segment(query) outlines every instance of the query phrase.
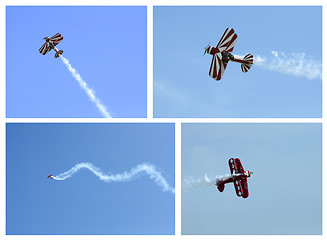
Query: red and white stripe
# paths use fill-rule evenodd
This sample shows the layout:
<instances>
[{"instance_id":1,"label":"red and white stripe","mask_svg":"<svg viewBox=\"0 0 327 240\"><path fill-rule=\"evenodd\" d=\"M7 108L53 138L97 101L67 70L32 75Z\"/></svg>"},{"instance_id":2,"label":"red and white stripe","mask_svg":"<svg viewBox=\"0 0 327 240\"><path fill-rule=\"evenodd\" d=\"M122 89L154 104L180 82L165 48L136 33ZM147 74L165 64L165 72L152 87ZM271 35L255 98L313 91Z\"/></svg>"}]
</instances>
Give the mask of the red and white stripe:
<instances>
[{"instance_id":1,"label":"red and white stripe","mask_svg":"<svg viewBox=\"0 0 327 240\"><path fill-rule=\"evenodd\" d=\"M211 66L209 71L209 75L216 80L220 80L222 77L225 70L227 66L227 63L223 62L222 59L222 54L223 53L219 52L213 56Z\"/></svg>"},{"instance_id":2,"label":"red and white stripe","mask_svg":"<svg viewBox=\"0 0 327 240\"><path fill-rule=\"evenodd\" d=\"M59 33L56 34L52 37L49 39L47 37L46 41L47 40L42 46L39 50L40 53L44 55L50 51L51 50L50 43L51 43L55 46L60 43L63 39L62 35ZM54 48L56 52L59 51L55 48Z\"/></svg>"},{"instance_id":3,"label":"red and white stripe","mask_svg":"<svg viewBox=\"0 0 327 240\"><path fill-rule=\"evenodd\" d=\"M50 40L54 45L55 46L60 43L63 39L62 35L59 33L55 34L52 38L51 36Z\"/></svg>"},{"instance_id":4,"label":"red and white stripe","mask_svg":"<svg viewBox=\"0 0 327 240\"><path fill-rule=\"evenodd\" d=\"M223 51L232 52L234 47L236 43L237 38L237 34L235 32L233 28L227 28L224 33L217 46L218 50L221 52Z\"/></svg>"},{"instance_id":5,"label":"red and white stripe","mask_svg":"<svg viewBox=\"0 0 327 240\"><path fill-rule=\"evenodd\" d=\"M46 44L45 42L39 50L39 52L43 54L44 55L50 51L51 50L50 46L48 42L46 42Z\"/></svg>"}]
</instances>

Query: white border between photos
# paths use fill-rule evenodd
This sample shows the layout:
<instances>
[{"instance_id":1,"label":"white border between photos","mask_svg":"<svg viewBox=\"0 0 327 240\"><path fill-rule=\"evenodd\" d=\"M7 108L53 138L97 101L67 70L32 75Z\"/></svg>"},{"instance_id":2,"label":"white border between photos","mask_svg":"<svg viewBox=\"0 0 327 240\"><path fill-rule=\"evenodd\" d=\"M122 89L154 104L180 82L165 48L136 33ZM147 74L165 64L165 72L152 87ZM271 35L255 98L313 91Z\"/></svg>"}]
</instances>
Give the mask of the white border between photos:
<instances>
[{"instance_id":1,"label":"white border between photos","mask_svg":"<svg viewBox=\"0 0 327 240\"><path fill-rule=\"evenodd\" d=\"M323 6L323 46L326 41L326 10L324 9L327 5L325 0L274 0L261 1L253 0L231 0L227 1L219 0L192 0L188 1L182 0L112 0L59 0L55 1L43 0L0 0L0 76L1 80L0 91L1 100L0 109L0 133L1 137L0 144L1 161L0 180L0 239L109 239L149 239L153 240L166 239L177 239L194 240L202 239L206 240L213 239L276 239L321 239L326 238L326 232L327 226L324 220L326 213L324 206L326 202L326 192L323 187L323 235L270 235L181 235L181 191L177 191L181 188L181 123L323 123L323 150L327 147L325 139L326 133L326 101L323 96L323 113L322 118L236 118L164 118L154 119L153 117L153 6L231 6L235 5L240 6L251 6L255 5L266 6ZM175 123L175 186L176 190L175 197L175 235L6 235L6 161L5 144L6 140L5 136L6 122L11 123L25 122L32 123L52 123L56 122L75 123ZM17 5L31 6L36 5L62 6L67 5L74 6L112 6L117 5L122 6L126 5L141 6L147 6L147 118L126 118L122 119L116 118L113 119L93 118L10 118L6 119L6 44L6 6ZM323 182L322 187L327 186L325 177L326 167L324 163L325 155L323 151ZM323 70L326 66L326 49L323 47ZM322 90L325 97L326 89L323 84ZM323 75L324 80L324 70Z\"/></svg>"}]
</instances>

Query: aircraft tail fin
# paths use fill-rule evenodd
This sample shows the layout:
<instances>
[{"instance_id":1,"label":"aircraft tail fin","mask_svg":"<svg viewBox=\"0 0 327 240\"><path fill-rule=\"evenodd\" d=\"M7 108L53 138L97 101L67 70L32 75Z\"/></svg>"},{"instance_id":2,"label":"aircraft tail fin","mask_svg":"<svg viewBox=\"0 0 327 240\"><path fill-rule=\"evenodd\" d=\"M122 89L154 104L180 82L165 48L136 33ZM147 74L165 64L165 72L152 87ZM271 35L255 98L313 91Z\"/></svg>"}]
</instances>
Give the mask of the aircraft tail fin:
<instances>
[{"instance_id":1,"label":"aircraft tail fin","mask_svg":"<svg viewBox=\"0 0 327 240\"><path fill-rule=\"evenodd\" d=\"M241 68L242 72L248 72L251 67L253 64L253 55L251 54L247 54L243 59L244 63L241 64Z\"/></svg>"}]
</instances>

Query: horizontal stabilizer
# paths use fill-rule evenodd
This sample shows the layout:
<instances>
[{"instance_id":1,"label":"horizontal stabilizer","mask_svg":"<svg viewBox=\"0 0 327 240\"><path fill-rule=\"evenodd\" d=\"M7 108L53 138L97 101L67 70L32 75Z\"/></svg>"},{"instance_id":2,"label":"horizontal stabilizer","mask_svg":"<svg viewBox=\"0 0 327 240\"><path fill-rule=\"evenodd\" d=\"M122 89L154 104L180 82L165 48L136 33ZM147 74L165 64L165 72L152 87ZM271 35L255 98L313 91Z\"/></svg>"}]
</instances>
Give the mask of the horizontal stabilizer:
<instances>
[{"instance_id":1,"label":"horizontal stabilizer","mask_svg":"<svg viewBox=\"0 0 327 240\"><path fill-rule=\"evenodd\" d=\"M243 59L244 63L241 64L241 68L242 72L248 72L251 67L253 64L253 55L251 54L247 54Z\"/></svg>"}]
</instances>

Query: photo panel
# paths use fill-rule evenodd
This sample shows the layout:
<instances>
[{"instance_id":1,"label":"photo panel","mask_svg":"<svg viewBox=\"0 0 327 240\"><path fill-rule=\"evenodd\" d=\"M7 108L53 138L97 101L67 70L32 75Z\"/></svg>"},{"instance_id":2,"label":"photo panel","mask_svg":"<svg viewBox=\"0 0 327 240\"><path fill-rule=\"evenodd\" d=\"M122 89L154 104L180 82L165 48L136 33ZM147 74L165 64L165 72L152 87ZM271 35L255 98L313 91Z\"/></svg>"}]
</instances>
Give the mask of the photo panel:
<instances>
[{"instance_id":1,"label":"photo panel","mask_svg":"<svg viewBox=\"0 0 327 240\"><path fill-rule=\"evenodd\" d=\"M178 6L155 6L153 12L153 67L153 95L154 117L159 118L308 118L322 118L322 6Z\"/></svg>"},{"instance_id":2,"label":"photo panel","mask_svg":"<svg viewBox=\"0 0 327 240\"><path fill-rule=\"evenodd\" d=\"M156 123L113 123L109 124L103 123L8 123L6 127L6 234L11 235L161 235L175 235L175 129L174 124Z\"/></svg>"},{"instance_id":3,"label":"photo panel","mask_svg":"<svg viewBox=\"0 0 327 240\"><path fill-rule=\"evenodd\" d=\"M182 187L181 204L181 235L322 235L322 124L318 123L218 123L207 123L199 124L182 124L182 162L181 183Z\"/></svg>"},{"instance_id":4,"label":"photo panel","mask_svg":"<svg viewBox=\"0 0 327 240\"><path fill-rule=\"evenodd\" d=\"M6 6L6 118L147 118L147 6Z\"/></svg>"}]
</instances>

